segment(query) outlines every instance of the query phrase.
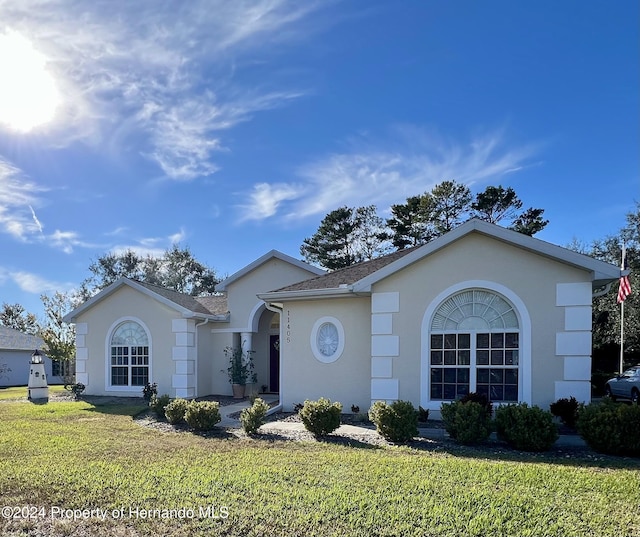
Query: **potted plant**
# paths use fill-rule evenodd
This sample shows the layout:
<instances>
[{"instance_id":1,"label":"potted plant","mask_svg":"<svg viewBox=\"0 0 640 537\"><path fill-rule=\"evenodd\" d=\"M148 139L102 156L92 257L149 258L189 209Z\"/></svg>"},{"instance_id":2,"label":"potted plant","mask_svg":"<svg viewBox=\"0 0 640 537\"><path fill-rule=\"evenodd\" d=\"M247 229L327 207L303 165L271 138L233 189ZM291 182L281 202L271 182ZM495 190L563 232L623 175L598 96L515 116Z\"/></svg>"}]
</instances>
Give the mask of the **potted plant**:
<instances>
[{"instance_id":1,"label":"potted plant","mask_svg":"<svg viewBox=\"0 0 640 537\"><path fill-rule=\"evenodd\" d=\"M229 365L227 372L229 376L229 380L232 385L233 397L239 399L244 398L245 387L247 383L253 383L257 382L257 376L254 370L255 366L253 360L252 355L254 351L243 352L241 348L227 347L225 350L225 354L229 360Z\"/></svg>"}]
</instances>

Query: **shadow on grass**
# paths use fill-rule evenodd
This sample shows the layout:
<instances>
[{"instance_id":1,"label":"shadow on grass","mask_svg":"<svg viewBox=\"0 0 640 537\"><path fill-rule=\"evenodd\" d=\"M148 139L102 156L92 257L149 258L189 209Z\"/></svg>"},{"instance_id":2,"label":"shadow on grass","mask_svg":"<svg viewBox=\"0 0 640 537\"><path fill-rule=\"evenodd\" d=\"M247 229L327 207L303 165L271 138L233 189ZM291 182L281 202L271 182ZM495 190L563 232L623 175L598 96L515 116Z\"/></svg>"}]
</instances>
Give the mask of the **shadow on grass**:
<instances>
[{"instance_id":1,"label":"shadow on grass","mask_svg":"<svg viewBox=\"0 0 640 537\"><path fill-rule=\"evenodd\" d=\"M555 464L565 466L605 468L619 468L640 469L640 459L631 457L615 456L598 453L585 446L554 445L550 450L542 452L530 452L520 451L510 448L507 444L499 442L490 442L476 446L465 446L448 439L431 439L421 438L404 445L409 448L419 451L438 453L445 453L451 456L487 460L499 462L505 461L512 462Z\"/></svg>"}]
</instances>

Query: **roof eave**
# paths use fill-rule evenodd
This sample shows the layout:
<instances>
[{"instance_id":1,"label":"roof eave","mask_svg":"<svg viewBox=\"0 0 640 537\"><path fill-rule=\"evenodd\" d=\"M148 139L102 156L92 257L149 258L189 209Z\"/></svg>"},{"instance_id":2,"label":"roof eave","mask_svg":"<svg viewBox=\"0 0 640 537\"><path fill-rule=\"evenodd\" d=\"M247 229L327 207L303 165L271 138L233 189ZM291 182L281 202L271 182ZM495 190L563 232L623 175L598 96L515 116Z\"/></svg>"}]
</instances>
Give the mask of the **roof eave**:
<instances>
[{"instance_id":1,"label":"roof eave","mask_svg":"<svg viewBox=\"0 0 640 537\"><path fill-rule=\"evenodd\" d=\"M306 300L320 298L342 298L357 297L358 295L353 292L352 285L338 288L316 289L289 291L280 291L257 294L258 298L267 302L289 301Z\"/></svg>"},{"instance_id":2,"label":"roof eave","mask_svg":"<svg viewBox=\"0 0 640 537\"><path fill-rule=\"evenodd\" d=\"M216 314L214 315L210 314L206 314L195 312L189 311L183 314L183 318L190 319L198 319L207 320L213 322L228 322L230 319L230 312L223 314Z\"/></svg>"}]
</instances>

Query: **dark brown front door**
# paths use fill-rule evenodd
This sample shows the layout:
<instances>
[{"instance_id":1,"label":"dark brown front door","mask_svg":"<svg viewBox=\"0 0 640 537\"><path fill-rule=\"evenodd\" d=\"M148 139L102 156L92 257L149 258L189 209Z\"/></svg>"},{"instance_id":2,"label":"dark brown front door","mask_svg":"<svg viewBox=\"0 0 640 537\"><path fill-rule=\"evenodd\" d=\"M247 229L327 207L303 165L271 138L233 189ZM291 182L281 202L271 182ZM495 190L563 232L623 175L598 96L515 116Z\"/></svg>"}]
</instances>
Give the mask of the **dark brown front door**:
<instances>
[{"instance_id":1,"label":"dark brown front door","mask_svg":"<svg viewBox=\"0 0 640 537\"><path fill-rule=\"evenodd\" d=\"M279 392L279 363L280 359L279 350L279 335L270 335L270 356L269 379L269 392Z\"/></svg>"}]
</instances>

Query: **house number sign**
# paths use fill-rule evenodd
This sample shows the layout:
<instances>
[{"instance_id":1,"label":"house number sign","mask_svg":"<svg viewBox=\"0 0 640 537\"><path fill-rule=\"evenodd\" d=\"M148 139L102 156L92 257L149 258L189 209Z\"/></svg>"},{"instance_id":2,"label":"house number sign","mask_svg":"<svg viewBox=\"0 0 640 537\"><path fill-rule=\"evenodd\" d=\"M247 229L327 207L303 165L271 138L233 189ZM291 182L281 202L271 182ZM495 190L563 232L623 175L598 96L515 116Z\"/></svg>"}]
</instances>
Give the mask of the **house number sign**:
<instances>
[{"instance_id":1,"label":"house number sign","mask_svg":"<svg viewBox=\"0 0 640 537\"><path fill-rule=\"evenodd\" d=\"M289 343L291 342L291 336L290 315L290 311L288 308L286 311L286 342Z\"/></svg>"}]
</instances>

